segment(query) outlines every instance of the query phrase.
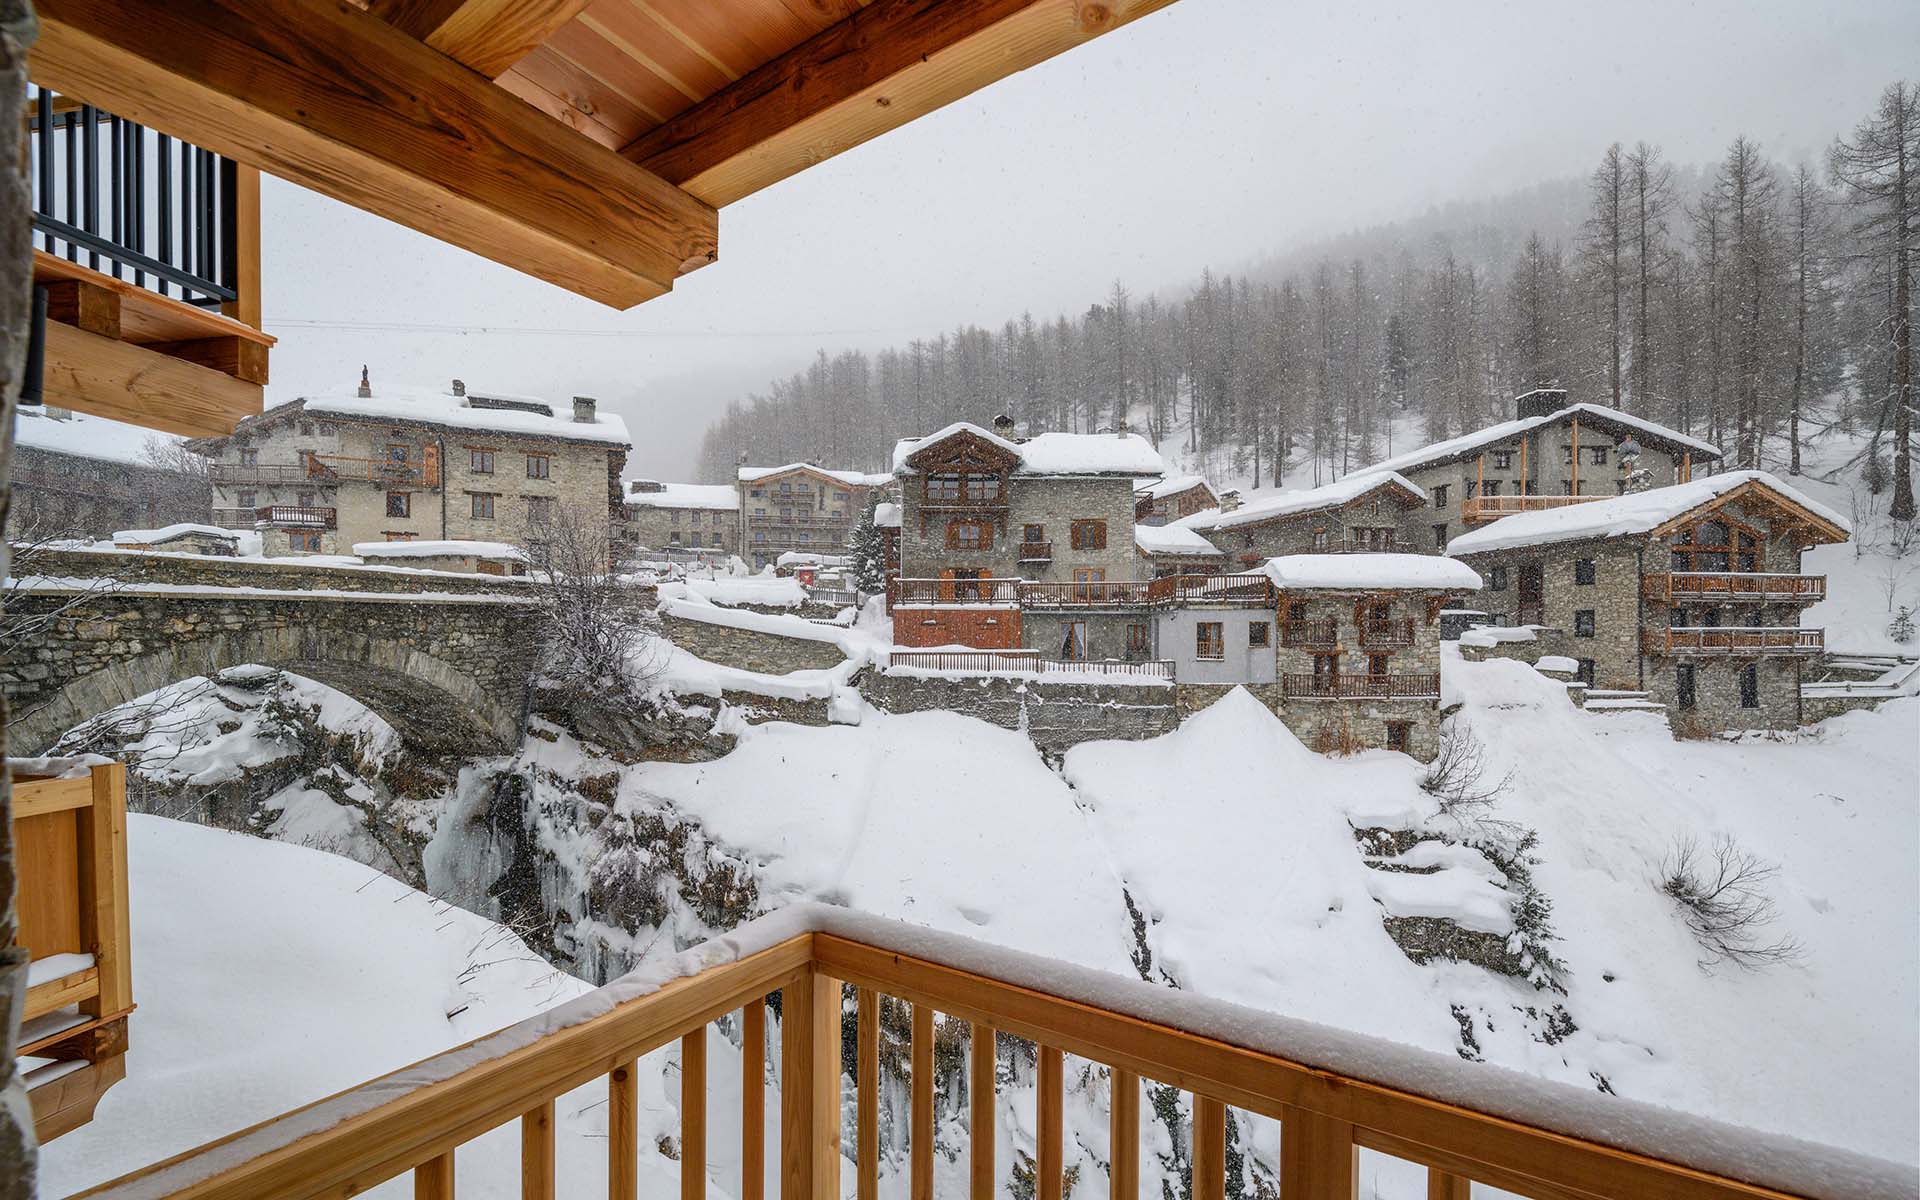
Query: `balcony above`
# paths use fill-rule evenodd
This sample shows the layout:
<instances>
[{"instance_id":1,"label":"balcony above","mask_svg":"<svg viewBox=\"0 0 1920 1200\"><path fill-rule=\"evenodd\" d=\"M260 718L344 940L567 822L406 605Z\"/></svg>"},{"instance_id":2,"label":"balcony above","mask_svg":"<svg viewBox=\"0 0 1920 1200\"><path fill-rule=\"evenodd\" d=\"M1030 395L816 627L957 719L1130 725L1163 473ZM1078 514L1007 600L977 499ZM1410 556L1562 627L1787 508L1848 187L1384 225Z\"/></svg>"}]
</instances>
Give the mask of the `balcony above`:
<instances>
[{"instance_id":1,"label":"balcony above","mask_svg":"<svg viewBox=\"0 0 1920 1200\"><path fill-rule=\"evenodd\" d=\"M1568 495L1560 496L1538 495L1518 496L1477 496L1462 501L1462 519L1468 523L1485 522L1521 513L1552 510L1612 498L1600 495Z\"/></svg>"},{"instance_id":2,"label":"balcony above","mask_svg":"<svg viewBox=\"0 0 1920 1200\"><path fill-rule=\"evenodd\" d=\"M1024 543L1019 546L1018 559L1021 563L1046 563L1051 561L1053 557L1051 542L1044 541Z\"/></svg>"},{"instance_id":3,"label":"balcony above","mask_svg":"<svg viewBox=\"0 0 1920 1200\"><path fill-rule=\"evenodd\" d=\"M1394 648L1412 646L1415 634L1412 617L1392 619L1370 619L1362 622L1360 628L1360 642L1362 646L1372 648Z\"/></svg>"},{"instance_id":4,"label":"balcony above","mask_svg":"<svg viewBox=\"0 0 1920 1200\"><path fill-rule=\"evenodd\" d=\"M1792 626L1775 627L1678 627L1643 635L1644 652L1652 656L1747 658L1778 657L1815 658L1824 653L1824 629Z\"/></svg>"},{"instance_id":5,"label":"balcony above","mask_svg":"<svg viewBox=\"0 0 1920 1200\"><path fill-rule=\"evenodd\" d=\"M1426 701L1439 699L1439 674L1400 673L1386 674L1349 673L1331 674L1310 674L1287 674L1282 677L1283 695L1288 699L1317 700L1369 699Z\"/></svg>"},{"instance_id":6,"label":"balcony above","mask_svg":"<svg viewBox=\"0 0 1920 1200\"><path fill-rule=\"evenodd\" d=\"M1702 602L1707 603L1765 602L1814 603L1826 598L1825 576L1783 573L1733 572L1674 572L1643 575L1642 595L1647 599L1672 603Z\"/></svg>"},{"instance_id":7,"label":"balcony above","mask_svg":"<svg viewBox=\"0 0 1920 1200\"><path fill-rule=\"evenodd\" d=\"M1280 625L1281 643L1284 647L1302 649L1332 649L1338 645L1338 621L1329 619L1318 621L1286 621Z\"/></svg>"}]
</instances>

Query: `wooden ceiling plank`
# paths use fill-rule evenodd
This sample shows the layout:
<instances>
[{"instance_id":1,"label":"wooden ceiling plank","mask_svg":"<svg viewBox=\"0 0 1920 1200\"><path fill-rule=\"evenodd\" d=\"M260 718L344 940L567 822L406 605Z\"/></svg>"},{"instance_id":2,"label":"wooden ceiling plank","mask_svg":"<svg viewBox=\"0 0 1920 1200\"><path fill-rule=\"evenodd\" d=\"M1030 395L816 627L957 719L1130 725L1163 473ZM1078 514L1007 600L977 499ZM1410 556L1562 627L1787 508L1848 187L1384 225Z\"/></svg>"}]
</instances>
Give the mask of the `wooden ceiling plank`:
<instances>
[{"instance_id":1,"label":"wooden ceiling plank","mask_svg":"<svg viewBox=\"0 0 1920 1200\"><path fill-rule=\"evenodd\" d=\"M42 0L29 69L38 82L596 300L624 308L669 291L677 275L717 257L717 217L711 207L586 138L384 22L347 4L305 0Z\"/></svg>"},{"instance_id":2,"label":"wooden ceiling plank","mask_svg":"<svg viewBox=\"0 0 1920 1200\"><path fill-rule=\"evenodd\" d=\"M369 0L368 11L490 79L496 79L586 9L591 0Z\"/></svg>"},{"instance_id":3,"label":"wooden ceiling plank","mask_svg":"<svg viewBox=\"0 0 1920 1200\"><path fill-rule=\"evenodd\" d=\"M637 40L626 30L620 29L594 17L582 17L580 24L603 38L626 56L666 82L690 101L697 102L719 88L720 84L704 89L687 77L686 67L696 62L703 70L706 66L695 57L682 53L673 56L681 61L671 64L664 61L666 53L676 48L675 44L659 45L660 39Z\"/></svg>"},{"instance_id":4,"label":"wooden ceiling plank","mask_svg":"<svg viewBox=\"0 0 1920 1200\"><path fill-rule=\"evenodd\" d=\"M621 153L718 207L730 203L1010 75L1172 3L1162 0L878 0L634 140Z\"/></svg>"},{"instance_id":5,"label":"wooden ceiling plank","mask_svg":"<svg viewBox=\"0 0 1920 1200\"><path fill-rule=\"evenodd\" d=\"M576 71L594 79L603 87L613 91L641 113L650 127L685 109L691 102L681 90L583 22L576 22L555 35L544 48L545 52L560 56Z\"/></svg>"},{"instance_id":6,"label":"wooden ceiling plank","mask_svg":"<svg viewBox=\"0 0 1920 1200\"><path fill-rule=\"evenodd\" d=\"M535 65L535 60L551 55L543 47L501 76L495 84L577 131L615 150L625 145L637 131L652 126L615 93L554 55L554 62Z\"/></svg>"},{"instance_id":7,"label":"wooden ceiling plank","mask_svg":"<svg viewBox=\"0 0 1920 1200\"><path fill-rule=\"evenodd\" d=\"M730 66L713 52L706 43L698 39L679 23L645 0L629 0L635 10L645 15L669 35L706 62L730 83L736 80L751 67L734 68Z\"/></svg>"}]
</instances>

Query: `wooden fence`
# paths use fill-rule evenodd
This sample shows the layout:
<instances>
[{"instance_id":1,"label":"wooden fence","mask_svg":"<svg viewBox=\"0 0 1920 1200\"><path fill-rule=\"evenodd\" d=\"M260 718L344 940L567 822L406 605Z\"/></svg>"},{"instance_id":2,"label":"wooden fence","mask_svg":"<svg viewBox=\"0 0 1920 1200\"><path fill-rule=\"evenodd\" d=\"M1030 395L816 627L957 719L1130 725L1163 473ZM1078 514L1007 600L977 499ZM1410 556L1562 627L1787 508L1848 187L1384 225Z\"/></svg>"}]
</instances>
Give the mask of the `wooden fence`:
<instances>
[{"instance_id":1,"label":"wooden fence","mask_svg":"<svg viewBox=\"0 0 1920 1200\"><path fill-rule=\"evenodd\" d=\"M1283 695L1288 698L1313 699L1384 699L1419 700L1438 699L1439 693L1439 674L1401 673L1386 674L1340 673L1290 674L1282 676Z\"/></svg>"}]
</instances>

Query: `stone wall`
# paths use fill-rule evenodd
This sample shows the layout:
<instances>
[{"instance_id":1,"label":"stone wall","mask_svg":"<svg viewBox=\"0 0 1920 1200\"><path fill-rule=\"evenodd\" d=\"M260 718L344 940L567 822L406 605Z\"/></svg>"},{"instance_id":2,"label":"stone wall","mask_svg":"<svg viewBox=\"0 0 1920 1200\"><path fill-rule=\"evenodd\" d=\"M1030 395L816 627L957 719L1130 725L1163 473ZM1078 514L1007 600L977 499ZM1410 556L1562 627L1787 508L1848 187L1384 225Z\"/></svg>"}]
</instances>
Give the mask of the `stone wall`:
<instances>
[{"instance_id":1,"label":"stone wall","mask_svg":"<svg viewBox=\"0 0 1920 1200\"><path fill-rule=\"evenodd\" d=\"M1388 746L1389 724L1404 724L1407 728L1407 753L1420 762L1430 761L1438 754L1440 735L1439 701L1341 699L1337 700L1308 700L1295 698L1286 700L1277 714L1301 742L1316 752L1331 753L1347 748L1378 749Z\"/></svg>"},{"instance_id":2,"label":"stone wall","mask_svg":"<svg viewBox=\"0 0 1920 1200\"><path fill-rule=\"evenodd\" d=\"M1594 686L1607 689L1642 690L1640 636L1643 615L1640 597L1642 538L1622 538L1522 548L1461 556L1487 582L1473 603L1484 611L1504 618L1507 624L1518 624L1519 576L1524 564L1538 562L1542 573L1540 624L1565 636L1555 638L1552 648L1535 647L1536 654L1560 654L1594 661ZM1583 636L1577 632L1576 613L1585 609L1594 612L1593 635ZM1594 567L1593 584L1576 583L1579 561L1591 559ZM1496 589L1497 571L1504 571L1503 587Z\"/></svg>"},{"instance_id":3,"label":"stone wall","mask_svg":"<svg viewBox=\"0 0 1920 1200\"><path fill-rule=\"evenodd\" d=\"M1651 700L1667 705L1670 724L1680 734L1708 734L1760 729L1795 729L1803 722L1800 693L1802 667L1798 660L1783 658L1748 660L1673 657L1648 659L1645 688ZM1757 669L1758 706L1751 709L1741 706L1741 674L1750 663ZM1694 671L1694 707L1681 709L1676 681L1681 668L1690 664Z\"/></svg>"},{"instance_id":4,"label":"stone wall","mask_svg":"<svg viewBox=\"0 0 1920 1200\"><path fill-rule=\"evenodd\" d=\"M494 593L526 596L532 586L523 579L468 574L456 576L412 570L317 565L287 558L268 560L88 549L84 551L36 551L29 568L36 575L93 579L111 576L126 585L152 583L215 587L243 587L282 590L322 590L395 593ZM650 606L652 588L644 588L642 597Z\"/></svg>"},{"instance_id":5,"label":"stone wall","mask_svg":"<svg viewBox=\"0 0 1920 1200\"><path fill-rule=\"evenodd\" d=\"M872 670L862 677L860 687L870 702L885 712L906 713L942 710L962 713L1007 729L1024 729L1037 747L1059 752L1079 743L1096 740L1143 740L1172 732L1178 725L1175 690L1169 686L1135 683L1062 683L1007 676L929 677Z\"/></svg>"},{"instance_id":6,"label":"stone wall","mask_svg":"<svg viewBox=\"0 0 1920 1200\"><path fill-rule=\"evenodd\" d=\"M844 663L846 656L835 642L794 637L663 613L661 619L663 633L676 645L699 658L717 664L765 674L785 674L793 671L830 669Z\"/></svg>"},{"instance_id":7,"label":"stone wall","mask_svg":"<svg viewBox=\"0 0 1920 1200\"><path fill-rule=\"evenodd\" d=\"M993 545L974 552L951 551L945 542L948 521L965 514L941 511L928 514L923 534L920 513L923 477L911 476L902 481L905 501L901 538L902 576L909 578L938 577L943 569L980 569L995 577L1022 577L1033 581L1072 582L1074 568L1100 569L1108 582L1141 578L1147 573L1133 540L1133 478L1010 478L1006 485L1007 513L1004 526L993 524ZM1099 549L1073 549L1071 537L1072 521L1095 519L1106 521L1106 544ZM1027 524L1041 526L1042 540L1051 543L1051 562L1020 563L1019 551Z\"/></svg>"}]
</instances>

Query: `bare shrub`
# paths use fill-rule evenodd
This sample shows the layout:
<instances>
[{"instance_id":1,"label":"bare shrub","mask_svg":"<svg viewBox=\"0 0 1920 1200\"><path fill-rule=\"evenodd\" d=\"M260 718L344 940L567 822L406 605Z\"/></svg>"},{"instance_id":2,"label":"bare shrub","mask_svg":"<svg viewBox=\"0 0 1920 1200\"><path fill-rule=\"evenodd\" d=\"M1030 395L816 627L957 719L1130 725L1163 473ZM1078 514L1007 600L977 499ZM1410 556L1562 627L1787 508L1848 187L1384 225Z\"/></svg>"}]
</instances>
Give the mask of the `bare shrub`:
<instances>
[{"instance_id":1,"label":"bare shrub","mask_svg":"<svg viewBox=\"0 0 1920 1200\"><path fill-rule=\"evenodd\" d=\"M1497 801L1510 790L1513 777L1510 771L1496 778L1491 777L1483 745L1467 724L1449 721L1442 732L1439 751L1420 783L1421 789L1438 800L1441 814L1464 824L1481 820Z\"/></svg>"},{"instance_id":2,"label":"bare shrub","mask_svg":"<svg viewBox=\"0 0 1920 1200\"><path fill-rule=\"evenodd\" d=\"M1716 835L1704 851L1694 837L1683 835L1677 838L1660 866L1660 889L1681 906L1686 922L1705 953L1699 964L1705 969L1726 961L1750 970L1796 962L1804 956L1802 946L1790 937L1768 940L1767 931L1778 911L1764 888L1778 874L1778 867L1755 856L1727 835Z\"/></svg>"},{"instance_id":3,"label":"bare shrub","mask_svg":"<svg viewBox=\"0 0 1920 1200\"><path fill-rule=\"evenodd\" d=\"M529 527L529 542L538 563L530 590L541 612L544 637L538 649L540 682L570 707L633 712L645 707L647 683L660 669L647 647L658 625L651 608L651 592L616 573L608 523L604 515L563 507Z\"/></svg>"}]
</instances>

